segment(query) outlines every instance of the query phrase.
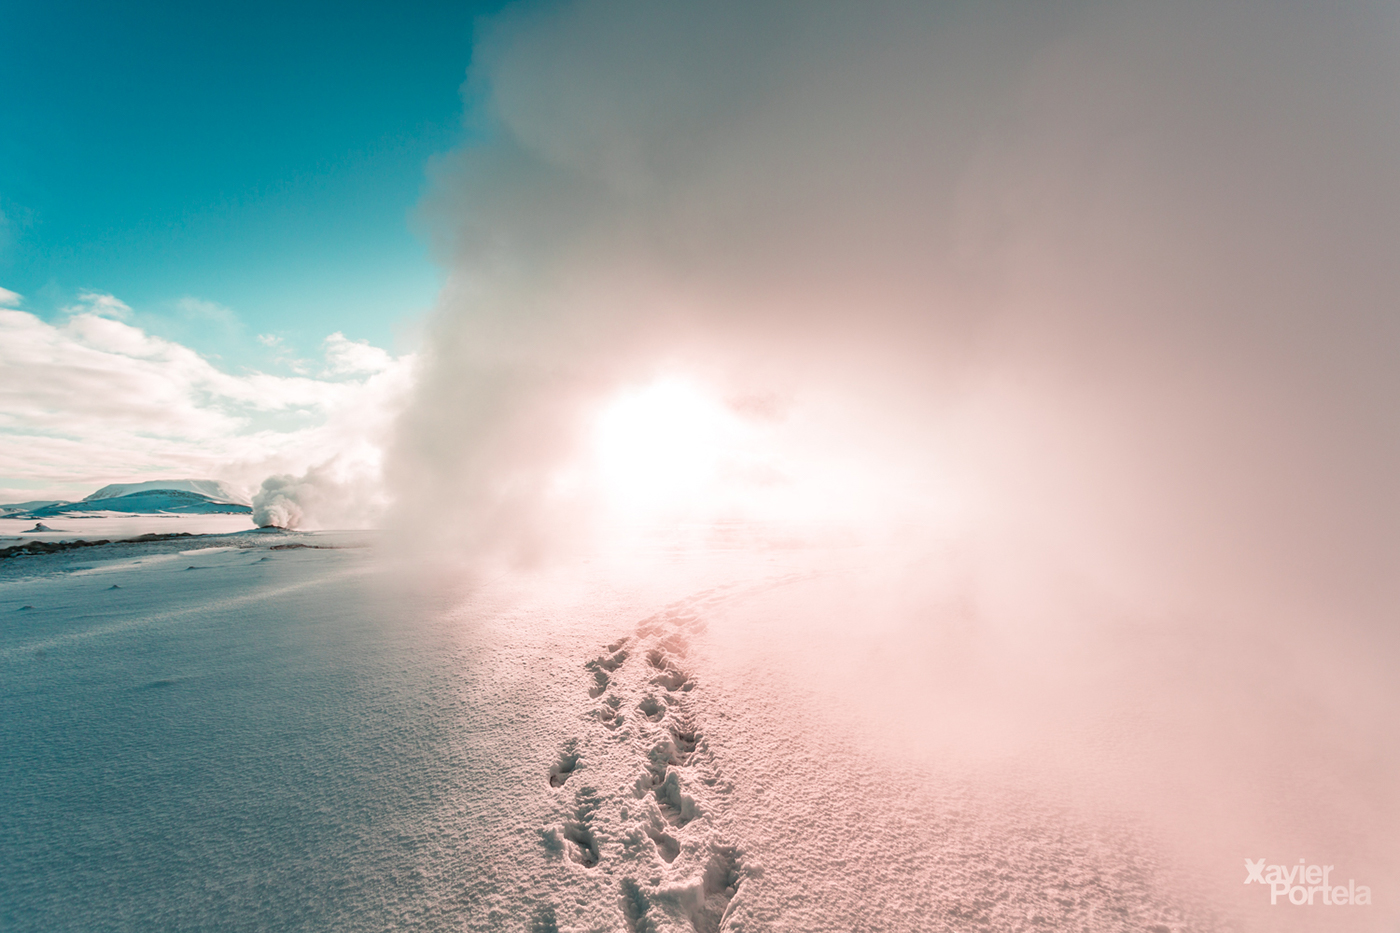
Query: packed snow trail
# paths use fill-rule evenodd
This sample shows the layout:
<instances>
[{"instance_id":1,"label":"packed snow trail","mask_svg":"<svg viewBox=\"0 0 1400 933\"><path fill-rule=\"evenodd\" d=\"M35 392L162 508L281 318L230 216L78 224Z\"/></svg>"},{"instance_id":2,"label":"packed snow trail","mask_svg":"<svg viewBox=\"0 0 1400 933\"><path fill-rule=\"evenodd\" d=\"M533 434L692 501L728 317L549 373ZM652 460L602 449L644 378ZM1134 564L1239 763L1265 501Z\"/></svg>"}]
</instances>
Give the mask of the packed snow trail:
<instances>
[{"instance_id":1,"label":"packed snow trail","mask_svg":"<svg viewBox=\"0 0 1400 933\"><path fill-rule=\"evenodd\" d=\"M751 587L720 586L678 602L649 617L585 663L588 698L596 702L583 717L586 727L565 741L547 776L550 789L573 788L558 799L558 824L541 831L541 842L548 856L560 856L587 870L602 866L604 873L617 879L616 902L626 929L632 933L677 928L709 933L723 929L748 871L738 848L725 838L714 816L726 811L732 786L724 780L705 737L709 727L692 698L698 682L688 669L691 640L705 632L704 611L734 599ZM548 902L539 908L537 929L558 929L560 908ZM599 794L604 775L615 784L611 793ZM791 581L780 578L767 586Z\"/></svg>"},{"instance_id":2,"label":"packed snow trail","mask_svg":"<svg viewBox=\"0 0 1400 933\"><path fill-rule=\"evenodd\" d=\"M619 929L634 933L788 930L1137 930L1159 933L1233 928L1223 917L1167 893L1157 865L1124 828L1093 830L1027 794L980 791L966 784L927 787L927 775L902 773L898 764L874 762L774 692L779 680L762 676L716 689L706 675L704 644L714 614L741 612L747 598L814 577L796 571L759 582L714 586L656 612L582 663L576 691L581 727L563 741L537 788L554 803L538 840L551 884L540 887L529 930L542 931Z\"/></svg>"}]
</instances>

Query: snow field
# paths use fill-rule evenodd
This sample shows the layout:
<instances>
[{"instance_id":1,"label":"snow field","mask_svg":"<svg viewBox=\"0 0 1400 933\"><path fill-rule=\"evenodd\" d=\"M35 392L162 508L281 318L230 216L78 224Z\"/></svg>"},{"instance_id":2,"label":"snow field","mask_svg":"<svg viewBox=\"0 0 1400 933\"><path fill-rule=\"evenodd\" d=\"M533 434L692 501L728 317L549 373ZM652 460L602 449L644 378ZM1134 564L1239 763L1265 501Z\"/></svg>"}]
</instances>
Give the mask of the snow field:
<instances>
[{"instance_id":1,"label":"snow field","mask_svg":"<svg viewBox=\"0 0 1400 933\"><path fill-rule=\"evenodd\" d=\"M914 612L898 598L879 605L889 555L868 549L676 549L545 571L430 575L363 536L252 534L101 547L9 561L0 570L0 757L9 776L0 797L0 927L18 930L528 930L534 933L796 933L808 931L1315 931L1383 929L1386 916L1251 912L1217 896L1211 878L1240 891L1236 852L1223 852L1203 884L1108 782L1071 791L1053 753L1064 708L1020 667L985 664L985 646L955 611ZM970 739L1008 728L1013 755Z\"/></svg>"}]
</instances>

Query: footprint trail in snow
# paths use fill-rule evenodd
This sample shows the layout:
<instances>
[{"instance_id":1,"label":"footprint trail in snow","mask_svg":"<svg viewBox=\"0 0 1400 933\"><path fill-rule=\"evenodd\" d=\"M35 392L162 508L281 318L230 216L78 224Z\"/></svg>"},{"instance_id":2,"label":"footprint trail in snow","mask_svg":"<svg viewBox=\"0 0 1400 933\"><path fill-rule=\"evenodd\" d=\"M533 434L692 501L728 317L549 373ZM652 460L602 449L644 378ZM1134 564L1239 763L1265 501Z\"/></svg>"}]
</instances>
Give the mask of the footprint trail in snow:
<instances>
[{"instance_id":1,"label":"footprint trail in snow","mask_svg":"<svg viewBox=\"0 0 1400 933\"><path fill-rule=\"evenodd\" d=\"M540 833L545 851L590 873L601 872L617 880L611 886L619 919L629 933L660 933L671 930L713 933L722 929L748 878L760 870L745 861L742 845L723 836L714 819L725 810L733 786L725 781L706 741L707 728L694 701L703 688L689 665L692 641L707 632L705 612L750 595L806 577L791 573L759 584L717 586L675 603L638 623L633 632L608 645L581 666L580 700L589 704L580 717L585 728L565 742L541 783L541 792L556 794L557 823ZM605 794L592 775L626 775L631 778ZM555 924L555 905L543 905L537 917L547 917Z\"/></svg>"},{"instance_id":2,"label":"footprint trail in snow","mask_svg":"<svg viewBox=\"0 0 1400 933\"><path fill-rule=\"evenodd\" d=\"M882 761L831 731L776 674L725 668L706 641L712 622L720 633L739 618L748 626L764 626L763 594L825 575L805 572L707 589L643 619L628 633L578 661L574 698L578 726L540 766L534 786L549 816L537 833L547 862L557 866L547 893L537 889L533 929L569 933L755 933L785 930L980 930L992 933L1038 929L1071 929L1085 933L1227 931L1233 924L1173 886L1165 868L1129 831L1077 821L1048 800L1011 788L982 787L976 779L949 772L931 785L896 761Z\"/></svg>"}]
</instances>

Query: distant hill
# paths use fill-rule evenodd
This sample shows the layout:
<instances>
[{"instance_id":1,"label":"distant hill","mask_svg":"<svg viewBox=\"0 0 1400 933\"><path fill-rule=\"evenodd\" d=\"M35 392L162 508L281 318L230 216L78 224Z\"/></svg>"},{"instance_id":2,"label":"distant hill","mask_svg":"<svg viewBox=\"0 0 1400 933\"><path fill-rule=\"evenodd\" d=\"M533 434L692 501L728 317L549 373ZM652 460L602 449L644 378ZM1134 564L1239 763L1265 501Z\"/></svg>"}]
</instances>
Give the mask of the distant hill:
<instances>
[{"instance_id":1,"label":"distant hill","mask_svg":"<svg viewBox=\"0 0 1400 933\"><path fill-rule=\"evenodd\" d=\"M219 501L202 494L185 490L157 488L143 490L129 494L102 498L86 498L79 502L59 502L22 512L6 512L6 518L38 519L92 512L115 512L133 514L251 514L251 507L240 503Z\"/></svg>"},{"instance_id":2,"label":"distant hill","mask_svg":"<svg viewBox=\"0 0 1400 933\"><path fill-rule=\"evenodd\" d=\"M31 510L57 504L67 504L66 500L31 500L22 502L0 504L0 517L14 517L9 513L26 513Z\"/></svg>"},{"instance_id":3,"label":"distant hill","mask_svg":"<svg viewBox=\"0 0 1400 933\"><path fill-rule=\"evenodd\" d=\"M195 493L214 501L247 505L252 502L220 481L187 479L157 480L132 483L117 483L107 485L84 498L83 502L112 499L149 491L181 491Z\"/></svg>"}]
</instances>

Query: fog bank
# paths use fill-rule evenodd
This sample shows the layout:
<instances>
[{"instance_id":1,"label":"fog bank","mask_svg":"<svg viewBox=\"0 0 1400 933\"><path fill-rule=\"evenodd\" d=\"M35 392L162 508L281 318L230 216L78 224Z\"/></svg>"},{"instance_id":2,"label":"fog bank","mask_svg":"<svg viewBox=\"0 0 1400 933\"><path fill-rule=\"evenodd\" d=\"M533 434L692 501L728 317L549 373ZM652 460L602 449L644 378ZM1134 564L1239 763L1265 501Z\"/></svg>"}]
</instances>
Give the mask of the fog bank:
<instances>
[{"instance_id":1,"label":"fog bank","mask_svg":"<svg viewBox=\"0 0 1400 933\"><path fill-rule=\"evenodd\" d=\"M971 661L1003 683L1006 725L1036 704L1019 672L1067 703L1064 720L1040 724L1065 736L1094 716L1155 696L1157 740L1127 772L1176 756L1180 799L1264 800L1224 841L1231 866L1254 840L1307 840L1302 811L1322 792L1338 858L1366 859L1375 877L1396 864L1396 848L1365 825L1395 827L1395 617L1399 604L1400 268L1390 257L1400 226L1397 13L1372 4L707 4L579 3L513 7L484 28L467 91L489 140L444 157L422 211L449 277L431 330L421 380L387 468L405 523L447 529L432 546L526 563L599 549L617 520L596 456L598 412L660 380L680 380L714 403L724 447L707 476L656 494L644 517L660 521L752 520L846 526L862 541L909 540L908 554L961 555L957 599L934 598L942 571L904 577L907 599L977 619ZM891 615L927 639L949 616L933 610ZM907 701L933 703L914 671ZM1203 828L1214 802L1179 815ZM979 702L982 687L930 706Z\"/></svg>"}]
</instances>

